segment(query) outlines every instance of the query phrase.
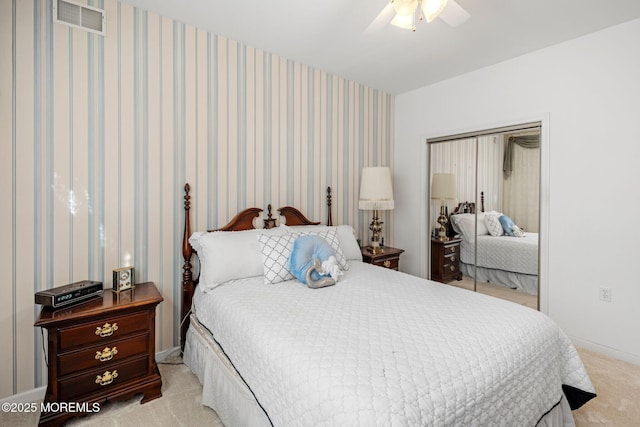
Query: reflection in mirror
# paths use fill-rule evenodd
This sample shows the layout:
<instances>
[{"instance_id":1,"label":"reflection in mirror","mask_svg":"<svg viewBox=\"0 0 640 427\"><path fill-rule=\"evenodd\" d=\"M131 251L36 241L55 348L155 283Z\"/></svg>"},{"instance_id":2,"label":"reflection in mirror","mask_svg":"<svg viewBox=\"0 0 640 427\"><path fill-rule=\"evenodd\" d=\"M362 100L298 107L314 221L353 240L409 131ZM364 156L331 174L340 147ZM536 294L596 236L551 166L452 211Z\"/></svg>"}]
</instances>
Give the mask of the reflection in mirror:
<instances>
[{"instance_id":1,"label":"reflection in mirror","mask_svg":"<svg viewBox=\"0 0 640 427\"><path fill-rule=\"evenodd\" d=\"M452 223L452 212L457 209L460 201L465 203L461 211L469 215L475 204L476 152L476 138L470 138L431 144L430 159L431 188L433 193L434 176L443 175L452 175L455 179L455 195L442 201L438 197L432 199L430 207L431 229L435 231L431 234L431 273L430 278L444 283L471 285L470 289L474 290L474 282L468 278L464 279L460 269L461 264L460 259L461 253L462 233L457 229L458 225ZM446 227L446 242L439 238L439 226L438 219L443 205L448 220ZM474 226L472 222L469 233L474 233Z\"/></svg>"},{"instance_id":2,"label":"reflection in mirror","mask_svg":"<svg viewBox=\"0 0 640 427\"><path fill-rule=\"evenodd\" d=\"M449 250L459 252L457 265L448 267L461 271L462 281L443 281L458 286L510 300L534 308L538 308L538 247L540 160L540 134L538 128L535 132L500 134L430 144L430 175L441 173L453 173L456 177L456 198L447 205L449 218L447 234L452 246L458 246ZM440 201L432 200L430 212L430 225L438 217ZM432 241L432 274L438 261L438 244Z\"/></svg>"}]
</instances>

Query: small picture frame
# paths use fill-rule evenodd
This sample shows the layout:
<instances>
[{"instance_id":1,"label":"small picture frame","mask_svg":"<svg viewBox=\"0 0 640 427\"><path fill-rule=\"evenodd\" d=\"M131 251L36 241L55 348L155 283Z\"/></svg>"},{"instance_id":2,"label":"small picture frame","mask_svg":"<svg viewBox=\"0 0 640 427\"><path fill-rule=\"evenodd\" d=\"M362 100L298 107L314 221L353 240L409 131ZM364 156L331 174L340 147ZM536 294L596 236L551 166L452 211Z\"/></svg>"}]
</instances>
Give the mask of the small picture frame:
<instances>
[{"instance_id":1,"label":"small picture frame","mask_svg":"<svg viewBox=\"0 0 640 427\"><path fill-rule=\"evenodd\" d=\"M128 266L130 267L124 267L113 270L113 292L118 293L118 294L123 291L132 290L135 288L134 273L134 267Z\"/></svg>"}]
</instances>

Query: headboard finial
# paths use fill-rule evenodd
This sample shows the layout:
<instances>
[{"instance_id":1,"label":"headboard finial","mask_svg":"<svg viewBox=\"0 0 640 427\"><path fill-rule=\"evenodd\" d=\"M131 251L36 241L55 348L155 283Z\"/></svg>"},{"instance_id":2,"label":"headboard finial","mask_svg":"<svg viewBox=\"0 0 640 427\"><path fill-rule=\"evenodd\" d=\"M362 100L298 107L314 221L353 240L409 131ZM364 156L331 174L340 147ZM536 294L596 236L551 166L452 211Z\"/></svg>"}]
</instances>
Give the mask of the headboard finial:
<instances>
[{"instance_id":1,"label":"headboard finial","mask_svg":"<svg viewBox=\"0 0 640 427\"><path fill-rule=\"evenodd\" d=\"M272 205L268 203L267 211L268 209L268 217L262 221L264 221L264 228L266 229L270 229L276 227L276 219L272 217Z\"/></svg>"},{"instance_id":2,"label":"headboard finial","mask_svg":"<svg viewBox=\"0 0 640 427\"><path fill-rule=\"evenodd\" d=\"M190 186L187 182L184 187L185 194L184 199L184 207L185 211L188 211L190 208L190 198L191 198L189 194L190 192Z\"/></svg>"},{"instance_id":3,"label":"headboard finial","mask_svg":"<svg viewBox=\"0 0 640 427\"><path fill-rule=\"evenodd\" d=\"M332 226L333 222L332 221L332 209L331 211L332 203L332 191L330 186L328 186L327 189L327 197L326 195L328 213L327 220L327 224L328 226Z\"/></svg>"}]
</instances>

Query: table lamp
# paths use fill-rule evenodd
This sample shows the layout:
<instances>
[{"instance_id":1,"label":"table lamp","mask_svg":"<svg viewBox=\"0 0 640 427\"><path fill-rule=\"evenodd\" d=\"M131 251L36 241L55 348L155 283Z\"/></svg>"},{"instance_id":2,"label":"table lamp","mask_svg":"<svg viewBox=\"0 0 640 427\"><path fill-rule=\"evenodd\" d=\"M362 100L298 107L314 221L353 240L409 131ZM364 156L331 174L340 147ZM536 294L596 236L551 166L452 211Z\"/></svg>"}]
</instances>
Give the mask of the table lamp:
<instances>
[{"instance_id":1,"label":"table lamp","mask_svg":"<svg viewBox=\"0 0 640 427\"><path fill-rule=\"evenodd\" d=\"M359 210L373 210L373 217L369 229L373 232L371 240L372 253L377 254L383 252L380 243L380 238L383 222L379 221L379 210L390 210L394 209L394 205L391 174L388 167L364 167L362 173L360 187Z\"/></svg>"}]
</instances>

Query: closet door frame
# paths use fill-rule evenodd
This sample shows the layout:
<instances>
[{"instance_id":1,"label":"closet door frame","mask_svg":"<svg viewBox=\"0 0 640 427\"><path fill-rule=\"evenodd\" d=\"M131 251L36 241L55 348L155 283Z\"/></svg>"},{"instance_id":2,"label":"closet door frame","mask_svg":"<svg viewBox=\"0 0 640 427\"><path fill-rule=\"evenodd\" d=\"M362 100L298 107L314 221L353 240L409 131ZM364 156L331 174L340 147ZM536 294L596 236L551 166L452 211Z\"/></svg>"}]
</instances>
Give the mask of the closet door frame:
<instances>
[{"instance_id":1,"label":"closet door frame","mask_svg":"<svg viewBox=\"0 0 640 427\"><path fill-rule=\"evenodd\" d=\"M421 193L424 197L421 214L424 219L420 225L422 239L420 243L420 273L422 277L429 277L430 265L430 253L431 225L430 210L431 202L430 195L431 167L430 144L434 142L468 138L499 133L504 133L509 130L521 129L526 126L535 125L540 126L540 206L539 243L538 266L539 283L538 296L538 310L549 315L549 239L550 177L549 173L550 169L549 113L539 115L506 121L500 121L484 126L480 125L449 131L440 131L424 137L422 147L423 166L421 180Z\"/></svg>"}]
</instances>

